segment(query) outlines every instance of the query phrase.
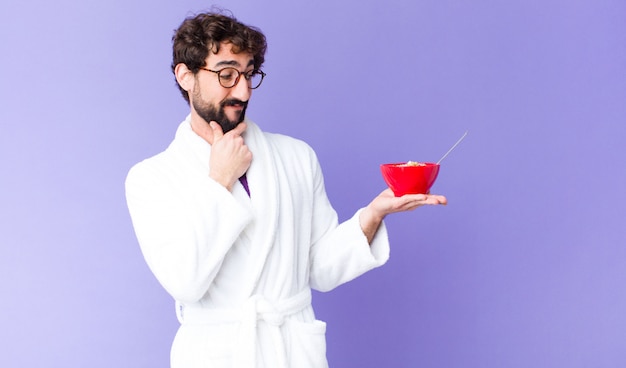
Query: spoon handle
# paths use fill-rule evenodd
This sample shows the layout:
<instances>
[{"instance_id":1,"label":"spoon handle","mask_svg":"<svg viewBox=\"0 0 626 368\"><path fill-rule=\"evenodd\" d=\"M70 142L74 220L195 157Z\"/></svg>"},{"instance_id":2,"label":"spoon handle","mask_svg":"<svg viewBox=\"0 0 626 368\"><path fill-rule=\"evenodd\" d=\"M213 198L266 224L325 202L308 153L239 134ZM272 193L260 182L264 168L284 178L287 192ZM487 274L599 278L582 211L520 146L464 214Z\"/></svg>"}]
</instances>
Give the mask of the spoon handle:
<instances>
[{"instance_id":1,"label":"spoon handle","mask_svg":"<svg viewBox=\"0 0 626 368\"><path fill-rule=\"evenodd\" d=\"M463 140L468 133L468 131L466 131L461 137L437 162L437 164L440 164L441 161L447 157L450 152Z\"/></svg>"}]
</instances>

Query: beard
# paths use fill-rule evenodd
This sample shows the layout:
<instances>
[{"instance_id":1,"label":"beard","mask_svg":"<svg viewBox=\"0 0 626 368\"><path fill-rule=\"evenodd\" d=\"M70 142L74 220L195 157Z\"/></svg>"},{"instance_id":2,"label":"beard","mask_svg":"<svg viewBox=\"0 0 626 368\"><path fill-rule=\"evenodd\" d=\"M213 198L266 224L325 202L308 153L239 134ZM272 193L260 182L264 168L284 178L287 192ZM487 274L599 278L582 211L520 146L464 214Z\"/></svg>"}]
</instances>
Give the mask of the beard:
<instances>
[{"instance_id":1,"label":"beard","mask_svg":"<svg viewBox=\"0 0 626 368\"><path fill-rule=\"evenodd\" d=\"M221 127L224 134L233 129L244 120L248 103L237 99L227 99L220 102L218 107L211 105L210 103L202 100L198 89L193 94L193 107L200 117L204 119L208 125L212 121L217 122ZM225 106L235 106L238 105L244 107L235 121L231 120L226 116L224 109Z\"/></svg>"}]
</instances>

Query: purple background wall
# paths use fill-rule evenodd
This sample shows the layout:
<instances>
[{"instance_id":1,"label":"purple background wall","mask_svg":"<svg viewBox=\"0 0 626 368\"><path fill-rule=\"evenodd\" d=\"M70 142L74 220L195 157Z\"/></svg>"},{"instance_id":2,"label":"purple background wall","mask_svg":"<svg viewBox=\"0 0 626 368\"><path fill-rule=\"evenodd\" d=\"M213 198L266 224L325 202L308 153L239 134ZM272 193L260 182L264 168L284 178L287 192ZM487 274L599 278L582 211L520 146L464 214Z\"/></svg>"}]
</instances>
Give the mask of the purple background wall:
<instances>
[{"instance_id":1,"label":"purple background wall","mask_svg":"<svg viewBox=\"0 0 626 368\"><path fill-rule=\"evenodd\" d=\"M254 95L248 115L268 131L282 132L307 140L317 151L325 172L328 193L343 220L384 188L378 164L406 160L436 161L466 129L469 137L445 162L433 191L447 195L451 204L388 217L393 252L389 264L331 292L313 296L319 318L328 321L328 357L333 367L624 367L626 356L626 2L605 0L417 1L238 1L222 2L243 21L260 27L268 36L267 81ZM177 327L171 300L151 275L140 254L125 206L123 183L130 165L165 148L187 110L169 71L171 33L188 13L208 8L207 1L22 1L0 2L0 242L0 359L6 367L167 367L170 343Z\"/></svg>"}]
</instances>

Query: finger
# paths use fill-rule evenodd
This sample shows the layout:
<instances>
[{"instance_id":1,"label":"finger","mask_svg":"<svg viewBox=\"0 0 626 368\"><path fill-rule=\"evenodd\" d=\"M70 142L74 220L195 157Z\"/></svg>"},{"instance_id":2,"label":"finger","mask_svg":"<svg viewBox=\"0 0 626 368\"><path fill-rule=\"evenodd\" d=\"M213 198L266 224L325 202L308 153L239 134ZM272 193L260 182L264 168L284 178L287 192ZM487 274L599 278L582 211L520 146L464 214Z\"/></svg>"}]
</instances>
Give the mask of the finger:
<instances>
[{"instance_id":1,"label":"finger","mask_svg":"<svg viewBox=\"0 0 626 368\"><path fill-rule=\"evenodd\" d=\"M427 199L428 197L427 195L423 194L405 194L404 196L400 197L407 201L423 201Z\"/></svg>"},{"instance_id":2,"label":"finger","mask_svg":"<svg viewBox=\"0 0 626 368\"><path fill-rule=\"evenodd\" d=\"M213 133L213 138L218 140L222 138L224 135L223 131L221 127L217 122L213 121L212 120L209 124L212 129Z\"/></svg>"},{"instance_id":3,"label":"finger","mask_svg":"<svg viewBox=\"0 0 626 368\"><path fill-rule=\"evenodd\" d=\"M401 210L402 211L412 210L425 204L426 204L426 200L427 199L418 197L419 198L405 198L408 196L404 196L403 201L398 204L397 208Z\"/></svg>"},{"instance_id":4,"label":"finger","mask_svg":"<svg viewBox=\"0 0 626 368\"><path fill-rule=\"evenodd\" d=\"M387 188L381 192L380 195L391 197L395 197L394 193L393 192L390 188Z\"/></svg>"},{"instance_id":5,"label":"finger","mask_svg":"<svg viewBox=\"0 0 626 368\"><path fill-rule=\"evenodd\" d=\"M401 209L401 211L412 211L416 209L425 205L425 203L423 202L412 202L404 205Z\"/></svg>"},{"instance_id":6,"label":"finger","mask_svg":"<svg viewBox=\"0 0 626 368\"><path fill-rule=\"evenodd\" d=\"M246 123L244 122L242 122L238 124L237 123L236 127L226 134L230 134L229 133L233 135L239 136L243 134L247 127Z\"/></svg>"},{"instance_id":7,"label":"finger","mask_svg":"<svg viewBox=\"0 0 626 368\"><path fill-rule=\"evenodd\" d=\"M447 205L448 201L447 203L447 198L444 196L439 196L439 203L443 205Z\"/></svg>"},{"instance_id":8,"label":"finger","mask_svg":"<svg viewBox=\"0 0 626 368\"><path fill-rule=\"evenodd\" d=\"M422 202L412 202L406 204L399 209L402 211L411 211L415 209L424 205L424 203Z\"/></svg>"},{"instance_id":9,"label":"finger","mask_svg":"<svg viewBox=\"0 0 626 368\"><path fill-rule=\"evenodd\" d=\"M447 199L445 196L439 195L429 195L426 199L424 203L427 204L432 204L437 205L435 204L440 204L444 205L447 204Z\"/></svg>"}]
</instances>

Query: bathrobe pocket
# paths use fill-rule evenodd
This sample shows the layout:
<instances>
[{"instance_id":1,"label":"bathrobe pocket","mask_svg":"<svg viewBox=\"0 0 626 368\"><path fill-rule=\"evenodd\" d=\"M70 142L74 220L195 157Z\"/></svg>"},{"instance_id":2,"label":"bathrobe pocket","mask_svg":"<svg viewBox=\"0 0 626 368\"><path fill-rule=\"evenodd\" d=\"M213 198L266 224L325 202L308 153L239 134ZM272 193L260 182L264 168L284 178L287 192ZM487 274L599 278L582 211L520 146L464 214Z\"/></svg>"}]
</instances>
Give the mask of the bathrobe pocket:
<instances>
[{"instance_id":1,"label":"bathrobe pocket","mask_svg":"<svg viewBox=\"0 0 626 368\"><path fill-rule=\"evenodd\" d=\"M326 323L317 319L312 322L305 322L294 320L289 320L290 343L289 345L290 367L307 368L327 368L325 331L326 333Z\"/></svg>"}]
</instances>

